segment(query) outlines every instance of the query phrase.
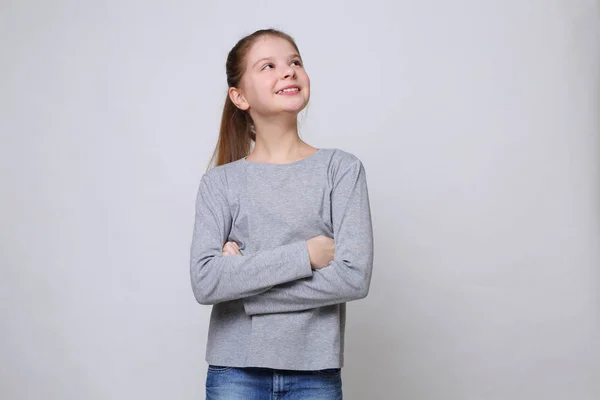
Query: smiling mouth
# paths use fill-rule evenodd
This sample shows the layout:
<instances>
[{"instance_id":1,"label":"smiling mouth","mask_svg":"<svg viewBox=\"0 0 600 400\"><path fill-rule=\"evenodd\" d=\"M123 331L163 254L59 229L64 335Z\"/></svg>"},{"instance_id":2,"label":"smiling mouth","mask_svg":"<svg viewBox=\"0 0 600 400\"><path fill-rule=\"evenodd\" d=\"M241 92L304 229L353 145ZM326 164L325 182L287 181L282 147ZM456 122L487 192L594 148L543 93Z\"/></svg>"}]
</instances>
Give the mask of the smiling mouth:
<instances>
[{"instance_id":1,"label":"smiling mouth","mask_svg":"<svg viewBox=\"0 0 600 400\"><path fill-rule=\"evenodd\" d=\"M288 88L290 89L286 89L278 91L276 94L280 94L289 93L299 92L301 90L298 88Z\"/></svg>"}]
</instances>

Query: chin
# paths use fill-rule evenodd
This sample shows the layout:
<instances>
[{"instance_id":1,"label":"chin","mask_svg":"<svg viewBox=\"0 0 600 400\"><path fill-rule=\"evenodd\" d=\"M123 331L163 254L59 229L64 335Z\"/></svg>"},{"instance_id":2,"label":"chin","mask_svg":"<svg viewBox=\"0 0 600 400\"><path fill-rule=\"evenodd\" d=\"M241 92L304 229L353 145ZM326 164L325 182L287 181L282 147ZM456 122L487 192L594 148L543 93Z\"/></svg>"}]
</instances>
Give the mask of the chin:
<instances>
[{"instance_id":1,"label":"chin","mask_svg":"<svg viewBox=\"0 0 600 400\"><path fill-rule=\"evenodd\" d=\"M308 104L305 104L299 107L286 107L279 110L282 112L295 113L297 114L301 112L306 106Z\"/></svg>"},{"instance_id":2,"label":"chin","mask_svg":"<svg viewBox=\"0 0 600 400\"><path fill-rule=\"evenodd\" d=\"M299 113L300 112L306 107L308 103L308 99L302 99L302 101L298 101L290 102L287 104L283 105L282 109L285 111L289 111L290 112L294 111Z\"/></svg>"}]
</instances>

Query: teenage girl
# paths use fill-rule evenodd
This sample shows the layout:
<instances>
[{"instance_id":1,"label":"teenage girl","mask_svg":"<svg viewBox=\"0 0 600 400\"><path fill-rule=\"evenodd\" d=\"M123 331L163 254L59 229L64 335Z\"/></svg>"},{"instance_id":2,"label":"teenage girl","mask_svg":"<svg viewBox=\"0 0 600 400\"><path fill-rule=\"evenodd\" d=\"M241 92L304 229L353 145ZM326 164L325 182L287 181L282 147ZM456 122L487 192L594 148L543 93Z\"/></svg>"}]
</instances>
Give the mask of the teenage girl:
<instances>
[{"instance_id":1,"label":"teenage girl","mask_svg":"<svg viewBox=\"0 0 600 400\"><path fill-rule=\"evenodd\" d=\"M212 306L205 359L208 364L206 395L207 400L342 399L341 369L343 365L346 302L366 297L370 287L373 259L373 235L365 169L361 161L352 154L336 148L315 148L301 140L298 134L297 115L306 107L310 97L310 82L297 46L292 37L278 30L267 29L257 31L241 39L228 54L226 65L228 90L221 123L220 136L212 159L214 166L202 175L197 196L191 252L191 284L198 303ZM346 82L333 82L328 90L332 91Z\"/></svg>"}]
</instances>

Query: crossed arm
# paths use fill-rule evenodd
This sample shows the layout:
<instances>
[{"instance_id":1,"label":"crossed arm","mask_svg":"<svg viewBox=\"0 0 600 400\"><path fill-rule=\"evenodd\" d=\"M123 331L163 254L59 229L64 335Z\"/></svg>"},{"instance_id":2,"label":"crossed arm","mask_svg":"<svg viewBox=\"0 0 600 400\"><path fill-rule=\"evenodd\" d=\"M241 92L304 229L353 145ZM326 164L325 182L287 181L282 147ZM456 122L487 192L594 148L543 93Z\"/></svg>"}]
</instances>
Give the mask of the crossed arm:
<instances>
[{"instance_id":1,"label":"crossed arm","mask_svg":"<svg viewBox=\"0 0 600 400\"><path fill-rule=\"evenodd\" d=\"M335 256L327 267L312 271L306 241L301 241L266 251L240 256L223 256L222 249L231 221L225 197L218 187L207 177L203 177L198 195L191 262L191 272L192 284L197 301L202 304L211 304L241 298L247 315L300 311L360 299L367 296L371 279L373 260L373 237L370 208L365 170L361 162L356 160L337 176L331 195L332 217L335 245Z\"/></svg>"}]
</instances>

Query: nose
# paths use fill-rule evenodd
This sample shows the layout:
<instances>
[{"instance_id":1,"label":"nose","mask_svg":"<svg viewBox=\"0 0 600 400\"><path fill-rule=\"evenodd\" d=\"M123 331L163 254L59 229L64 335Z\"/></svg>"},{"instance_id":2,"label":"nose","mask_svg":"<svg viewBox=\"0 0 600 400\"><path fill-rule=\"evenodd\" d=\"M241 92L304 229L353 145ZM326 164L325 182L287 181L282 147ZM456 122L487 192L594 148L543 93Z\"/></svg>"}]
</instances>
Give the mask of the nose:
<instances>
[{"instance_id":1,"label":"nose","mask_svg":"<svg viewBox=\"0 0 600 400\"><path fill-rule=\"evenodd\" d=\"M295 69L288 65L284 70L283 74L283 78L285 79L296 76L296 72Z\"/></svg>"}]
</instances>

